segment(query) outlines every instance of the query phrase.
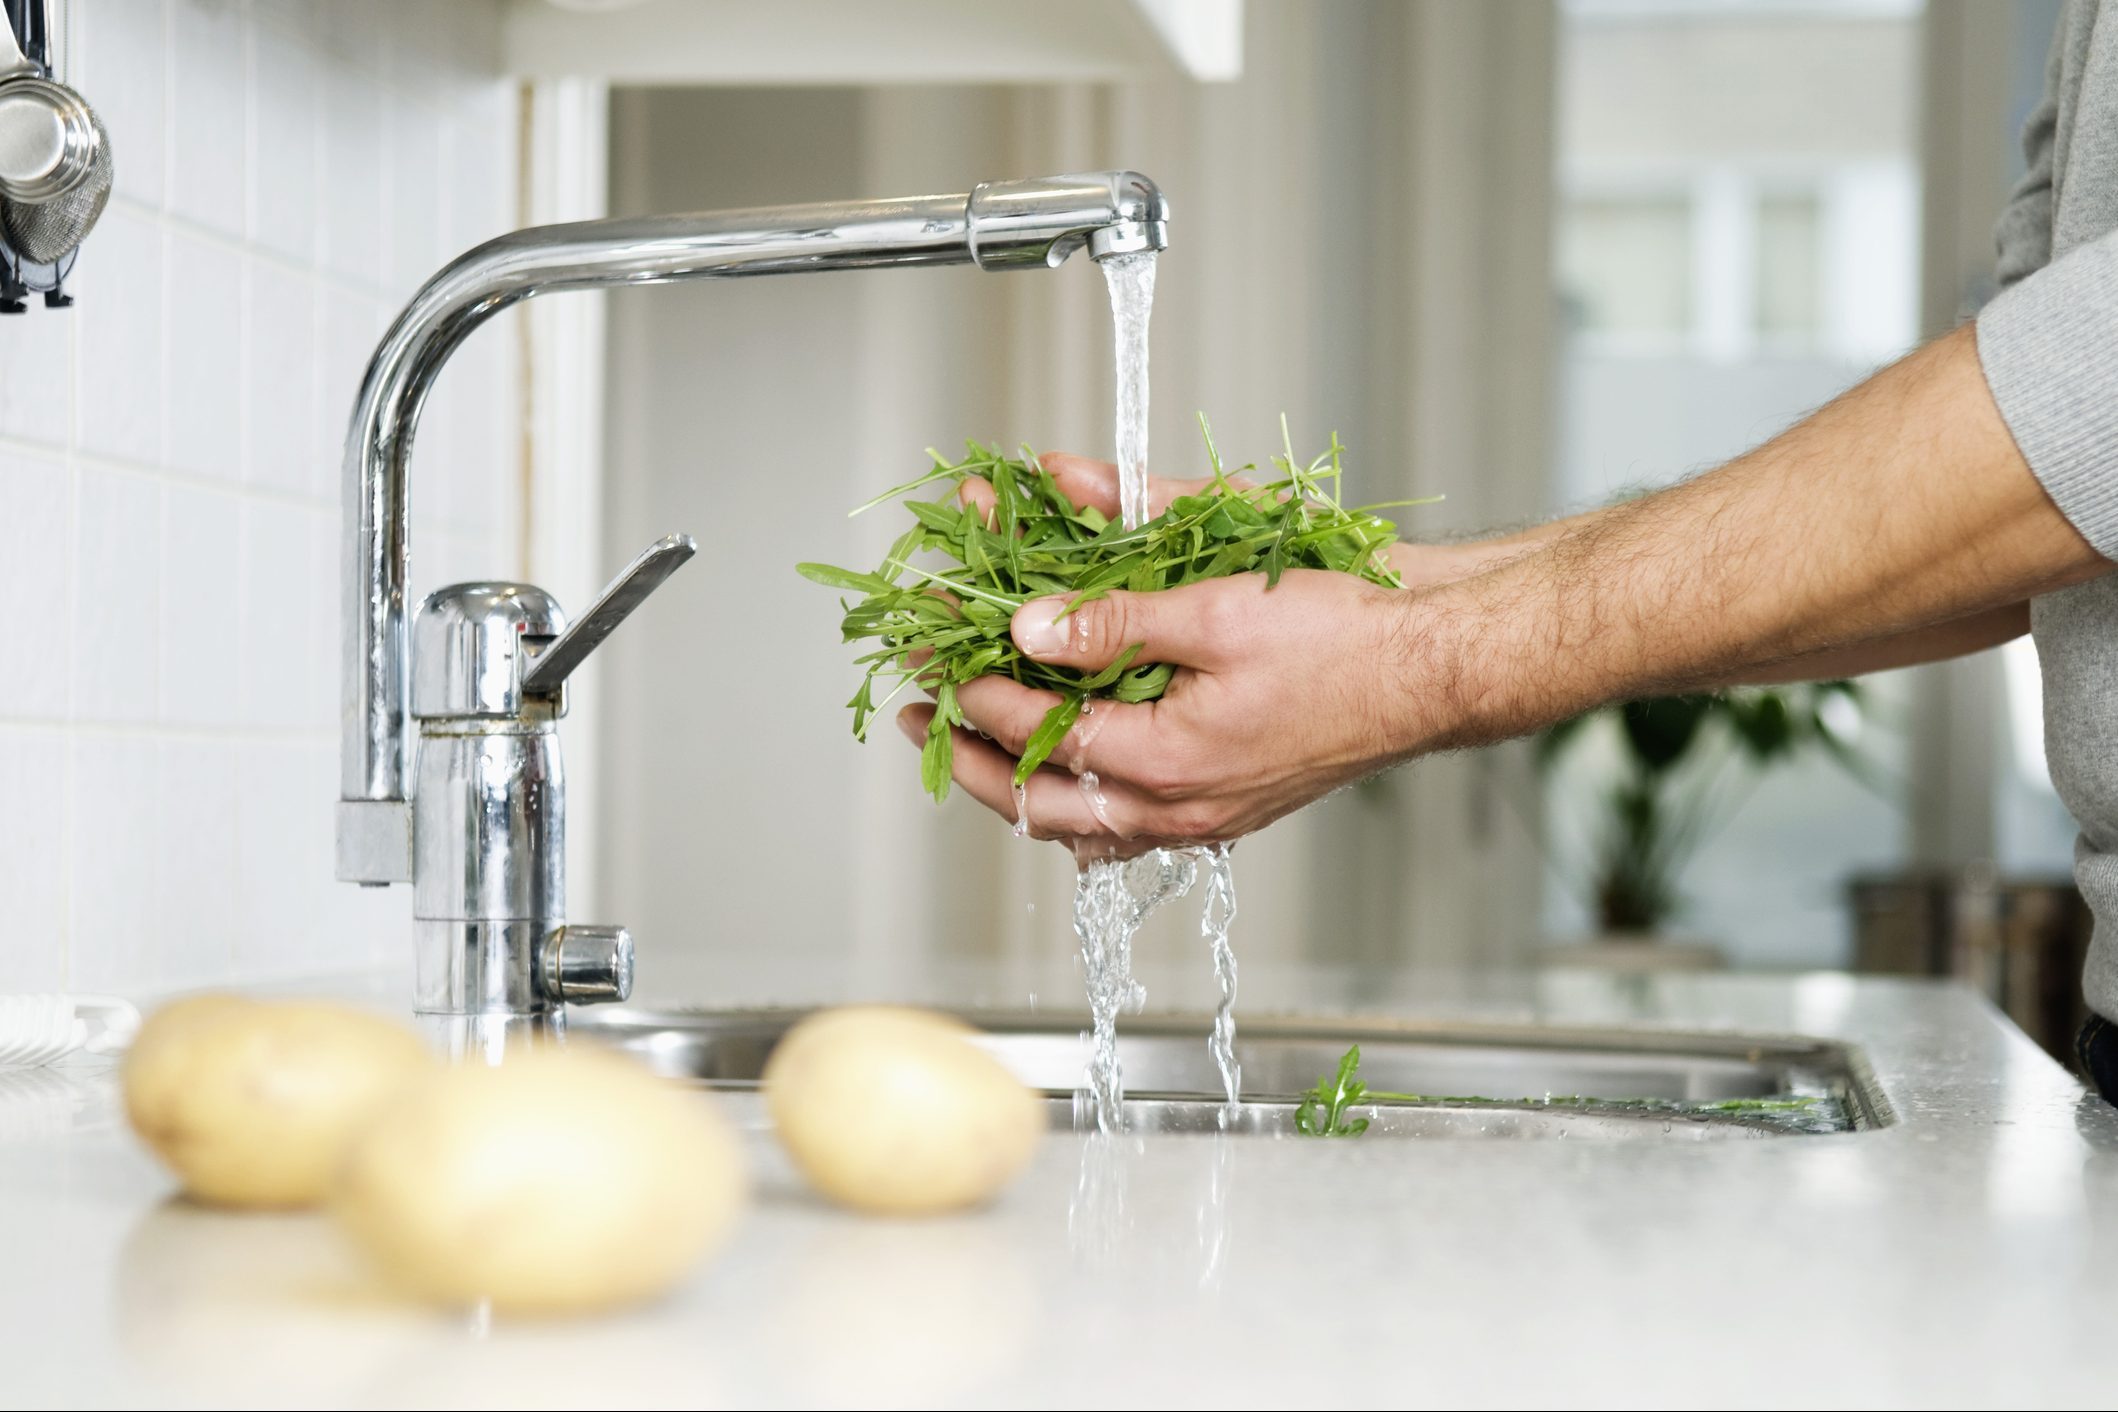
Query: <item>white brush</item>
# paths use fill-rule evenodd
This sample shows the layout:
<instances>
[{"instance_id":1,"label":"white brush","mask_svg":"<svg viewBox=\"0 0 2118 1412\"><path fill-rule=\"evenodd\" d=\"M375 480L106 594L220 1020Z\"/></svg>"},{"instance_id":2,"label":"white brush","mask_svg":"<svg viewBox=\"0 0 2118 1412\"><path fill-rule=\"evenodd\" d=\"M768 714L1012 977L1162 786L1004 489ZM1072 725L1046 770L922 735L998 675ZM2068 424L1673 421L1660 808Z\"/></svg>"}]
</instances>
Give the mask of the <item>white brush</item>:
<instances>
[{"instance_id":1,"label":"white brush","mask_svg":"<svg viewBox=\"0 0 2118 1412\"><path fill-rule=\"evenodd\" d=\"M0 1068L42 1066L77 1052L104 1056L124 1049L140 1025L139 1011L130 1003L116 997L51 993L0 995Z\"/></svg>"}]
</instances>

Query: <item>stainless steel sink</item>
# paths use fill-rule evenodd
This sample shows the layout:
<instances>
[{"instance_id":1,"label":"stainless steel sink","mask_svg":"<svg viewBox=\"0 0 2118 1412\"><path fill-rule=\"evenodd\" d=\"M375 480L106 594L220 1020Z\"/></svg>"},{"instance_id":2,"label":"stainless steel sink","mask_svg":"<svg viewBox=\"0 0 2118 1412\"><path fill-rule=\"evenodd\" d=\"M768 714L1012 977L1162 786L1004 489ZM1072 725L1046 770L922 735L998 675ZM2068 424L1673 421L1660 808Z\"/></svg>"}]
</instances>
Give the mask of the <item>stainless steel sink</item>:
<instances>
[{"instance_id":1,"label":"stainless steel sink","mask_svg":"<svg viewBox=\"0 0 2118 1412\"><path fill-rule=\"evenodd\" d=\"M1419 1102L1378 1102L1349 1111L1370 1120L1370 1136L1421 1137L1738 1139L1855 1131L1886 1125L1890 1113L1860 1053L1848 1045L1797 1037L1244 1016L1239 1023L1237 1050L1242 1073L1242 1108L1225 1115L1218 1078L1206 1049L1206 1017L1157 1015L1124 1018L1119 1034L1129 1122L1134 1132L1290 1135L1301 1094L1334 1071L1348 1045L1361 1045L1360 1077L1374 1090L1423 1095ZM775 1043L807 1011L617 1011L578 1016L575 1031L629 1051L663 1073L739 1095L753 1090ZM1088 1126L1085 1103L1076 1099L1084 1074L1086 1018L1043 1013L980 1011L961 1016L984 1032L983 1044L1026 1084L1048 1096L1057 1127Z\"/></svg>"}]
</instances>

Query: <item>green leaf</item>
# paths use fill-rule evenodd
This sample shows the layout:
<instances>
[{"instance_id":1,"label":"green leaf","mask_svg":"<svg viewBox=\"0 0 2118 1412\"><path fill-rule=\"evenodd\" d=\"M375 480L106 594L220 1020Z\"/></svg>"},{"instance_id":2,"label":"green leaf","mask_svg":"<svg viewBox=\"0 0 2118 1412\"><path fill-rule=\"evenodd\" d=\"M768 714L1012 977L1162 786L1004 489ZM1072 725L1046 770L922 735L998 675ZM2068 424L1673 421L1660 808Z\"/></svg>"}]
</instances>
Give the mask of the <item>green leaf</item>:
<instances>
[{"instance_id":1,"label":"green leaf","mask_svg":"<svg viewBox=\"0 0 2118 1412\"><path fill-rule=\"evenodd\" d=\"M1620 709L1624 733L1635 757L1651 772L1672 768L1689 750L1713 707L1713 698L1705 695L1685 695L1628 702Z\"/></svg>"},{"instance_id":2,"label":"green leaf","mask_svg":"<svg viewBox=\"0 0 2118 1412\"><path fill-rule=\"evenodd\" d=\"M964 528L963 508L952 500L948 503L916 501L908 501L905 506L927 529L951 538L958 537Z\"/></svg>"},{"instance_id":3,"label":"green leaf","mask_svg":"<svg viewBox=\"0 0 2118 1412\"><path fill-rule=\"evenodd\" d=\"M1136 643L1127 647L1108 666L1082 681L1081 689L1084 694L1106 689L1124 673L1145 645Z\"/></svg>"},{"instance_id":4,"label":"green leaf","mask_svg":"<svg viewBox=\"0 0 2118 1412\"><path fill-rule=\"evenodd\" d=\"M1056 705L1049 710L1038 727L1029 737L1014 772L1014 783L1023 785L1058 747L1078 719L1087 700L1086 692L1075 692L1067 695Z\"/></svg>"},{"instance_id":5,"label":"green leaf","mask_svg":"<svg viewBox=\"0 0 2118 1412\"><path fill-rule=\"evenodd\" d=\"M1725 697L1725 707L1735 733L1753 759L1761 762L1768 761L1791 750L1796 745L1796 724L1787 697L1774 690L1757 691Z\"/></svg>"},{"instance_id":6,"label":"green leaf","mask_svg":"<svg viewBox=\"0 0 2118 1412\"><path fill-rule=\"evenodd\" d=\"M796 569L804 578L830 588L873 594L890 592L894 584L877 574L857 572L822 563L805 562L797 564Z\"/></svg>"},{"instance_id":7,"label":"green leaf","mask_svg":"<svg viewBox=\"0 0 2118 1412\"><path fill-rule=\"evenodd\" d=\"M930 721L922 753L922 784L938 803L946 799L950 789L953 766L953 727L963 723L953 681L943 680L937 689L936 709Z\"/></svg>"}]
</instances>

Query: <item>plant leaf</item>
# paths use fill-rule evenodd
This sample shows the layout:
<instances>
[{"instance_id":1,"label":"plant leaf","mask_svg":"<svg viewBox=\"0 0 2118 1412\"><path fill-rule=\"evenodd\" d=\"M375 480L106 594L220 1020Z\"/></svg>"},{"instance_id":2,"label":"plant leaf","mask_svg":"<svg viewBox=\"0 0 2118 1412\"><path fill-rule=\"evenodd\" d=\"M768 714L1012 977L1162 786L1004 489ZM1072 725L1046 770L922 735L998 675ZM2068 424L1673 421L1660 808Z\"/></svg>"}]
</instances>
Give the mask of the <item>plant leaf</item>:
<instances>
[{"instance_id":1,"label":"plant leaf","mask_svg":"<svg viewBox=\"0 0 2118 1412\"><path fill-rule=\"evenodd\" d=\"M842 590L873 594L890 592L894 586L890 581L877 574L859 572L821 563L805 562L796 565L797 570L803 577L827 587Z\"/></svg>"},{"instance_id":2,"label":"plant leaf","mask_svg":"<svg viewBox=\"0 0 2118 1412\"><path fill-rule=\"evenodd\" d=\"M1029 737L1014 772L1014 783L1023 785L1058 747L1078 719L1087 700L1086 692L1074 692L1067 695L1056 705L1049 710L1038 727Z\"/></svg>"}]
</instances>

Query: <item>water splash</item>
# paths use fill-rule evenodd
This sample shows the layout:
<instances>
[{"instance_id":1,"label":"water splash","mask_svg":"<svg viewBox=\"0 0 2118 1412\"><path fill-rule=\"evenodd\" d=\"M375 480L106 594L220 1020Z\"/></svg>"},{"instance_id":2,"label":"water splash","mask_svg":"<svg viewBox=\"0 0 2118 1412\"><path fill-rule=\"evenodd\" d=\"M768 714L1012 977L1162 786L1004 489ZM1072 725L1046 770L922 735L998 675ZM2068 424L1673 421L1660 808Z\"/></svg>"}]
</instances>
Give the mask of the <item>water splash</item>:
<instances>
[{"instance_id":1,"label":"water splash","mask_svg":"<svg viewBox=\"0 0 2118 1412\"><path fill-rule=\"evenodd\" d=\"M1240 1067L1235 1054L1235 1022L1233 1010L1237 991L1237 966L1229 934L1237 912L1230 844L1224 843L1200 851L1208 873L1200 929L1201 937L1207 942L1220 994L1208 1047L1222 1083L1226 1106L1222 1115L1224 1126L1239 1104Z\"/></svg>"},{"instance_id":2,"label":"water splash","mask_svg":"<svg viewBox=\"0 0 2118 1412\"><path fill-rule=\"evenodd\" d=\"M1087 752L1107 719L1108 713L1098 714L1094 701L1085 703L1076 722L1063 743L1070 747L1068 768L1078 776L1085 771Z\"/></svg>"},{"instance_id":3,"label":"water splash","mask_svg":"<svg viewBox=\"0 0 2118 1412\"><path fill-rule=\"evenodd\" d=\"M1078 787L1093 818L1104 828L1116 832L1108 811L1108 799L1101 787L1100 778L1094 770L1086 770L1078 776Z\"/></svg>"},{"instance_id":4,"label":"water splash","mask_svg":"<svg viewBox=\"0 0 2118 1412\"><path fill-rule=\"evenodd\" d=\"M1157 850L1127 861L1103 859L1087 861L1077 874L1074 916L1092 1021L1088 1070L1089 1094L1098 1131L1111 1134L1123 1130L1123 1078L1117 1043L1117 1020L1120 1013L1136 1013L1145 1005L1146 991L1132 973L1132 942L1151 913L1190 892L1198 873L1197 850Z\"/></svg>"},{"instance_id":5,"label":"water splash","mask_svg":"<svg viewBox=\"0 0 2118 1412\"><path fill-rule=\"evenodd\" d=\"M1148 334L1155 284L1156 254L1151 251L1107 257L1100 263L1108 285L1114 325L1116 357L1116 451L1119 480L1121 517L1126 528L1136 528L1148 520Z\"/></svg>"}]
</instances>

